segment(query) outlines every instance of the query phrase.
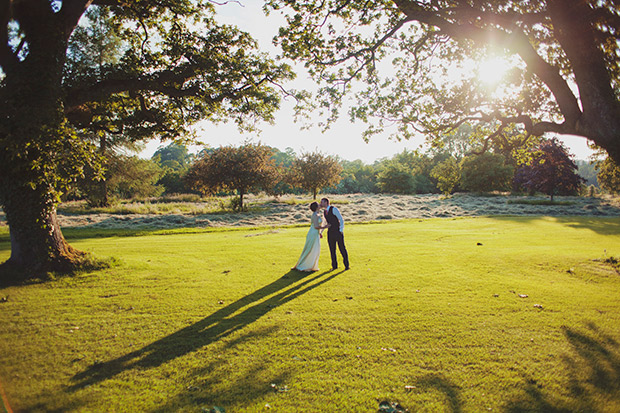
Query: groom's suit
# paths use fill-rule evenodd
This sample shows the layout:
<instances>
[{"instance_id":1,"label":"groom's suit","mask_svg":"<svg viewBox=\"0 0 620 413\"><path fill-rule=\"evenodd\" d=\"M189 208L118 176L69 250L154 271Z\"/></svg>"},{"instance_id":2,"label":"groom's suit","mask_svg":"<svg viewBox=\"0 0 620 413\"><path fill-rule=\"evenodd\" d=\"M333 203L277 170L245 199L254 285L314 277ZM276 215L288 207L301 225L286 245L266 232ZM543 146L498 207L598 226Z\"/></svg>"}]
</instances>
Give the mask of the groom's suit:
<instances>
[{"instance_id":1,"label":"groom's suit","mask_svg":"<svg viewBox=\"0 0 620 413\"><path fill-rule=\"evenodd\" d=\"M324 213L327 222L331 225L328 229L328 241L332 262L332 268L336 269L338 266L336 251L336 246L337 244L343 259L343 264L347 270L349 267L349 263L348 254L344 242L344 237L343 232L344 223L338 209L332 206L329 206Z\"/></svg>"}]
</instances>

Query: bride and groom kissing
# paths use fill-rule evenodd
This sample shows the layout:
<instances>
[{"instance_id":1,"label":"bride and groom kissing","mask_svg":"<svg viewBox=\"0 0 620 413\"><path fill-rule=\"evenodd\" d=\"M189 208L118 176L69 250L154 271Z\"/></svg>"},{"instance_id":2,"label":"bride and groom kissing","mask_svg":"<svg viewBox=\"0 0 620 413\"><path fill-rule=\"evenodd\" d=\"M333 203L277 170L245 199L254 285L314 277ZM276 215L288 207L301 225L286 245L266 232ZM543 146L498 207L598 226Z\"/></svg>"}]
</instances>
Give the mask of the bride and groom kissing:
<instances>
[{"instance_id":1,"label":"bride and groom kissing","mask_svg":"<svg viewBox=\"0 0 620 413\"><path fill-rule=\"evenodd\" d=\"M349 270L349 265L348 254L344 242L344 221L340 212L337 207L331 206L328 198L322 198L319 205L317 202L313 202L309 205L312 212L311 222L311 226L308 232L303 250L294 270L309 272L318 271L318 265L321 247L320 242L324 229L328 228L328 243L330 251L332 263L332 270L336 270L338 266L336 251L337 245L342 257L345 270Z\"/></svg>"}]
</instances>

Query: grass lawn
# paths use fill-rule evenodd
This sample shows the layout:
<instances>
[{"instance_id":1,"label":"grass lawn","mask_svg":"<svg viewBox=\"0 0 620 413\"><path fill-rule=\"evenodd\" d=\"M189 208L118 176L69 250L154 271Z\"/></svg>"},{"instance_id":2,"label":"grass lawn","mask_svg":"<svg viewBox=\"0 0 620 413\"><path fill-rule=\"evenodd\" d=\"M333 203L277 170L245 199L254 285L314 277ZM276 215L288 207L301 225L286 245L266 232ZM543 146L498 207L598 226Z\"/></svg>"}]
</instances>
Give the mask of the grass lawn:
<instances>
[{"instance_id":1,"label":"grass lawn","mask_svg":"<svg viewBox=\"0 0 620 413\"><path fill-rule=\"evenodd\" d=\"M411 412L560 412L620 412L620 274L601 259L620 256L620 218L491 217L481 218L416 220L375 224L348 225L345 232L352 270L329 272L329 253L324 240L319 272L309 275L290 271L302 249L307 228L183 232L126 236L120 231L66 230L72 245L101 257L116 256L122 264L106 270L47 282L0 289L0 320L0 382L13 411L200 412L219 406L230 412L374 412L381 401L398 402ZM0 235L0 262L10 255L7 231Z\"/></svg>"}]
</instances>

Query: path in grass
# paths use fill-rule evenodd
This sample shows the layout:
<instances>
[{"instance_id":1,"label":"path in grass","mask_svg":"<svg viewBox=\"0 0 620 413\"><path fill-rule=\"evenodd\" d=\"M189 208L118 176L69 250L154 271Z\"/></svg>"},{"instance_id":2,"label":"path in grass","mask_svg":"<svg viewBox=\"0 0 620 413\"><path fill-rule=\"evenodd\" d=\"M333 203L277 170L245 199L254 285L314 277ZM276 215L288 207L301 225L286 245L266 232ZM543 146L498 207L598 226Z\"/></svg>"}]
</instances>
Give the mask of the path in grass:
<instances>
[{"instance_id":1,"label":"path in grass","mask_svg":"<svg viewBox=\"0 0 620 413\"><path fill-rule=\"evenodd\" d=\"M620 411L620 275L610 266L596 259L620 255L620 218L518 218L437 219L347 226L346 237L353 270L328 272L329 258L325 242L320 271L309 275L289 271L304 243L306 228L135 236L93 237L93 231L68 231L73 245L101 256L116 256L124 264L105 271L40 284L3 288L0 295L9 299L0 304L0 381L13 408L19 411L201 411L218 405L232 411L376 411L381 400L397 401L411 411ZM7 235L0 236L0 262L9 256Z\"/></svg>"}]
</instances>

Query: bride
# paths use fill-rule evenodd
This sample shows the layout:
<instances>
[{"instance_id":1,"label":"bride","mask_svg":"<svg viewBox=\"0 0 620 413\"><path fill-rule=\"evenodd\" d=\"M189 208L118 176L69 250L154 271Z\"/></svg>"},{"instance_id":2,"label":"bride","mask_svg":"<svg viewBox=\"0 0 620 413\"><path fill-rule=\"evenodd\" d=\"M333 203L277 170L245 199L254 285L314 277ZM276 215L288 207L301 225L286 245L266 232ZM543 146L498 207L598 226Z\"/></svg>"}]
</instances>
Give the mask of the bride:
<instances>
[{"instance_id":1,"label":"bride","mask_svg":"<svg viewBox=\"0 0 620 413\"><path fill-rule=\"evenodd\" d=\"M322 233L324 229L329 227L329 224L322 226L322 219L318 203L314 202L310 204L310 208L313 212L311 220L311 226L308 232L304 248L297 263L293 269L300 271L310 272L318 270L318 264L320 253L320 238L322 238Z\"/></svg>"}]
</instances>

